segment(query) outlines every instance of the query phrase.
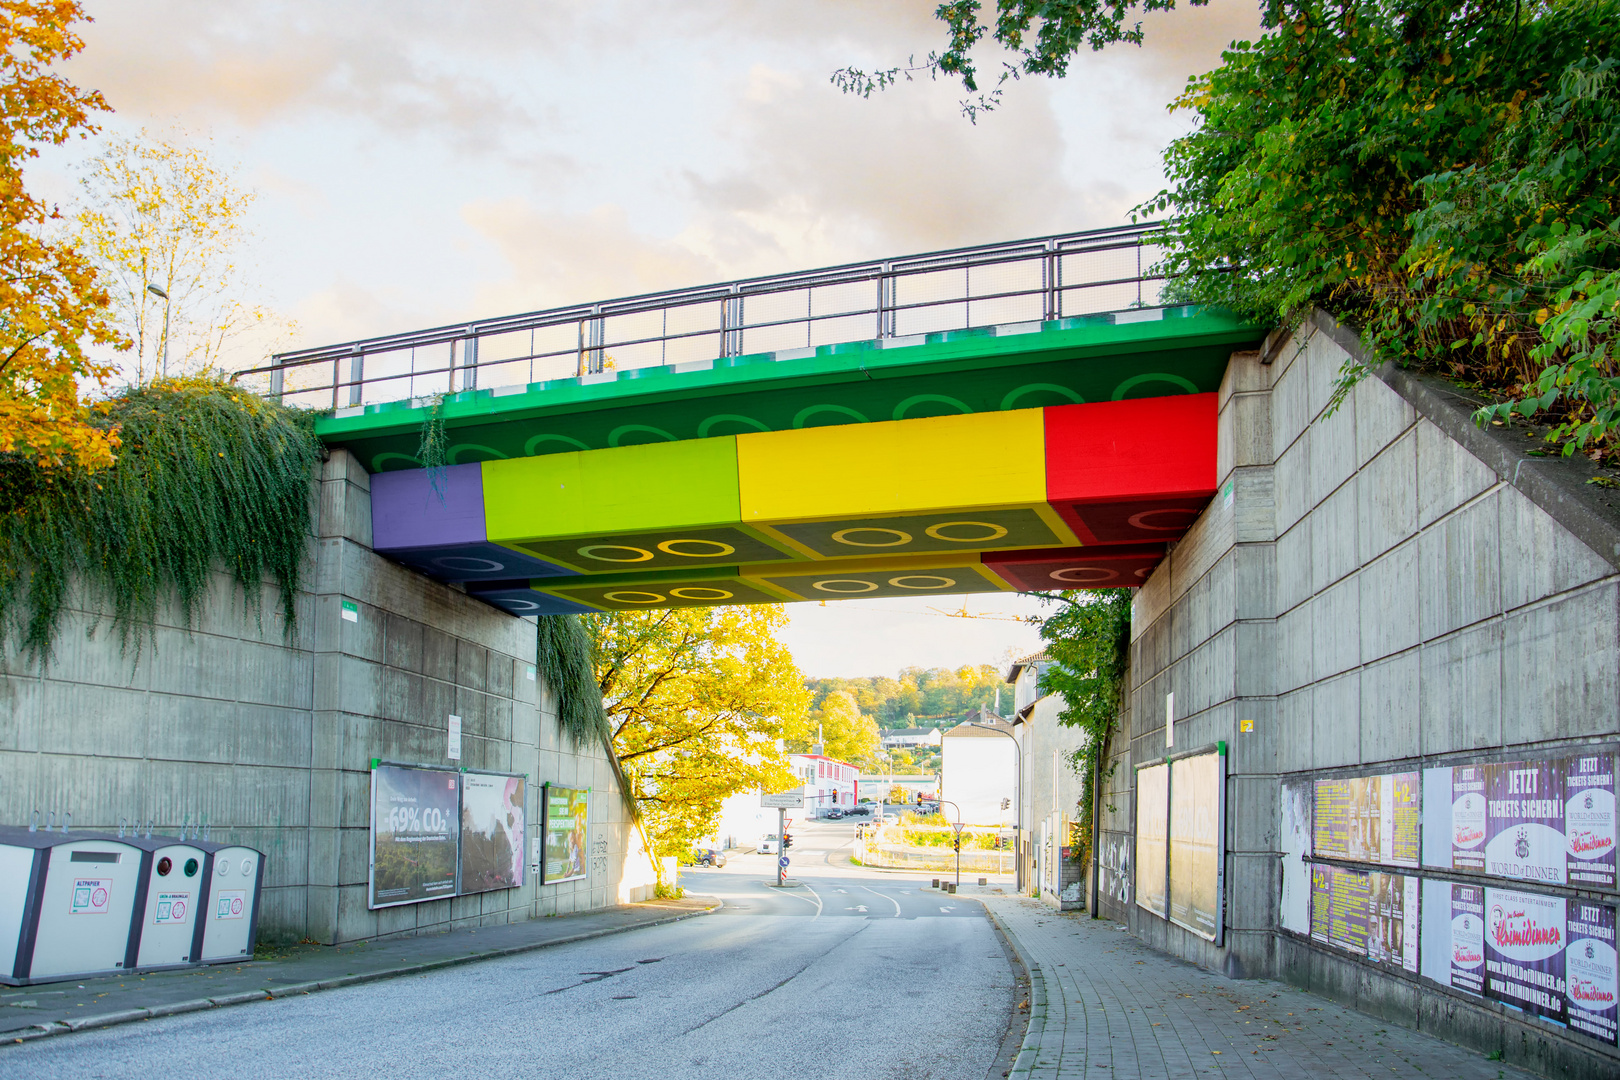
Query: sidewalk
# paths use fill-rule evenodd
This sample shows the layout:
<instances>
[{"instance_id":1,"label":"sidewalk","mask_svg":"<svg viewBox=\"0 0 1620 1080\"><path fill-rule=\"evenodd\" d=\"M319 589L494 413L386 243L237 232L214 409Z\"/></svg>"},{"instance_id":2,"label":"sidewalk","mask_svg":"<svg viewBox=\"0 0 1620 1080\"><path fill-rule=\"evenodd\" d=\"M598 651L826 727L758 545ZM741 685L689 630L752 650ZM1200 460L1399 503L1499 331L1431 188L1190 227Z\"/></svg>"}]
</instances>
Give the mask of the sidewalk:
<instances>
[{"instance_id":1,"label":"sidewalk","mask_svg":"<svg viewBox=\"0 0 1620 1080\"><path fill-rule=\"evenodd\" d=\"M412 974L665 923L704 914L721 906L713 897L654 901L498 926L335 946L307 945L260 948L254 961L172 971L123 975L20 987L0 986L0 1045L74 1031L224 1006L266 1000Z\"/></svg>"},{"instance_id":2,"label":"sidewalk","mask_svg":"<svg viewBox=\"0 0 1620 1080\"><path fill-rule=\"evenodd\" d=\"M1078 912L1061 914L1038 902L994 889L964 886L960 895L981 900L1013 942L1031 973L1030 1025L1010 1076L1035 1080L1084 1077L1141 1080L1203 1076L1312 1080L1424 1075L1469 1080L1530 1080L1531 1074L1438 1039L1388 1023L1273 980L1229 980L1153 950L1126 933L1122 925Z\"/></svg>"}]
</instances>

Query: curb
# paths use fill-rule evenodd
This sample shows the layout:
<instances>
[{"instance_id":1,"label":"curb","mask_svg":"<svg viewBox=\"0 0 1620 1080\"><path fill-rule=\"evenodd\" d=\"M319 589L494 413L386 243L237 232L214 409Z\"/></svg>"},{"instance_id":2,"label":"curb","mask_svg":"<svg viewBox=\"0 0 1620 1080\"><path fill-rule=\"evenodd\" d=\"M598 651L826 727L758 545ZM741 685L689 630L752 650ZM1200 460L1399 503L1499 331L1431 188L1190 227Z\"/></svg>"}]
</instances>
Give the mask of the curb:
<instances>
[{"instance_id":1,"label":"curb","mask_svg":"<svg viewBox=\"0 0 1620 1080\"><path fill-rule=\"evenodd\" d=\"M725 905L717 898L713 906L626 926L611 927L478 953L317 981L284 985L211 998L203 998L38 1025L0 1037L0 1045L15 1045L49 1037L169 1016L261 1001L267 1001L439 970L612 935L619 933L670 924L699 916L710 915Z\"/></svg>"},{"instance_id":2,"label":"curb","mask_svg":"<svg viewBox=\"0 0 1620 1080\"><path fill-rule=\"evenodd\" d=\"M1008 1079L1030 1076L1038 1064L1037 1060L1045 1030L1048 1003L1044 978L1040 967L1029 955L1016 935L1004 920L997 916L990 904L983 903L984 910L1013 947L1030 978L1030 1012L1023 1043L1008 1074Z\"/></svg>"}]
</instances>

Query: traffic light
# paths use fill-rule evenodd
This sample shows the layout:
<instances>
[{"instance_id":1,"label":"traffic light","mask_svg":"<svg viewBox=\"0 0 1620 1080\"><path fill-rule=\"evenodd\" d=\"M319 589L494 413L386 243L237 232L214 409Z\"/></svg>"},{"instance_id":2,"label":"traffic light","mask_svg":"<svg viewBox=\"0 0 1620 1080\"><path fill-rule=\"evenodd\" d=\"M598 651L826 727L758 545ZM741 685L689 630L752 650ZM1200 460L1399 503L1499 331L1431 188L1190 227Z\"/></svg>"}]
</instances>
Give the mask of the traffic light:
<instances>
[{"instance_id":1,"label":"traffic light","mask_svg":"<svg viewBox=\"0 0 1620 1080\"><path fill-rule=\"evenodd\" d=\"M787 851L793 845L793 839L791 834L784 832L781 839L781 848L783 852Z\"/></svg>"},{"instance_id":2,"label":"traffic light","mask_svg":"<svg viewBox=\"0 0 1620 1080\"><path fill-rule=\"evenodd\" d=\"M1010 798L1004 797L1001 801L1000 809L1005 810L1010 807Z\"/></svg>"},{"instance_id":3,"label":"traffic light","mask_svg":"<svg viewBox=\"0 0 1620 1080\"><path fill-rule=\"evenodd\" d=\"M960 853L961 845L960 834L957 834L953 840L953 850Z\"/></svg>"}]
</instances>

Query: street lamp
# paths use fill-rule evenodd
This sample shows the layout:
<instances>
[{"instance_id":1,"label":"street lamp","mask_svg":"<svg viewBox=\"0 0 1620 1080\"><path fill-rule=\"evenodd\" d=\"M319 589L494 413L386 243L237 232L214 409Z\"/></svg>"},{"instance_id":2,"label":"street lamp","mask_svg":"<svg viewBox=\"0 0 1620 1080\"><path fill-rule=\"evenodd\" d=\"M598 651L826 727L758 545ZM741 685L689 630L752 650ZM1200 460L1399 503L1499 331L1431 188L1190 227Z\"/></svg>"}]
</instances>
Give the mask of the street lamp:
<instances>
[{"instance_id":1,"label":"street lamp","mask_svg":"<svg viewBox=\"0 0 1620 1080\"><path fill-rule=\"evenodd\" d=\"M170 299L167 293L155 284L148 284L147 291L163 300L165 304L165 311L162 334L161 359L160 375L166 377L168 354L169 332Z\"/></svg>"},{"instance_id":2,"label":"street lamp","mask_svg":"<svg viewBox=\"0 0 1620 1080\"><path fill-rule=\"evenodd\" d=\"M961 818L960 808L955 802L939 799L940 806L951 805L955 810L957 819L953 826L956 839L955 849L956 873L956 885L959 889L960 881L960 842L963 825Z\"/></svg>"},{"instance_id":3,"label":"street lamp","mask_svg":"<svg viewBox=\"0 0 1620 1080\"><path fill-rule=\"evenodd\" d=\"M1021 845L1022 835L1022 784L1021 779L1022 749L1017 737L1010 732L994 726L980 722L970 722L970 726L984 729L1009 738L1014 742L1015 755L1015 888L1021 893L1024 887Z\"/></svg>"}]
</instances>

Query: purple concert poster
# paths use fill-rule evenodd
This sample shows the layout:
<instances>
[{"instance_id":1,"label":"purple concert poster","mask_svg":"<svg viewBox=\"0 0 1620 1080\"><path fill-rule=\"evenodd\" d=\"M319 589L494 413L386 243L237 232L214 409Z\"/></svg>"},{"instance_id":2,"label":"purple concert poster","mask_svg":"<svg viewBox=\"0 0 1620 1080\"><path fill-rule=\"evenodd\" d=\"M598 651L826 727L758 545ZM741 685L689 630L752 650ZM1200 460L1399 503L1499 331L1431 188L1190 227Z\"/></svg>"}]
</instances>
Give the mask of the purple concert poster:
<instances>
[{"instance_id":1,"label":"purple concert poster","mask_svg":"<svg viewBox=\"0 0 1620 1080\"><path fill-rule=\"evenodd\" d=\"M1617 1046L1617 979L1616 916L1613 907L1571 898L1567 903L1568 944L1565 954L1569 1028Z\"/></svg>"},{"instance_id":2,"label":"purple concert poster","mask_svg":"<svg viewBox=\"0 0 1620 1080\"><path fill-rule=\"evenodd\" d=\"M1452 855L1451 863L1454 869L1481 871L1485 870L1485 850L1487 812L1485 792L1486 765L1456 766L1452 770L1452 805L1451 809Z\"/></svg>"},{"instance_id":3,"label":"purple concert poster","mask_svg":"<svg viewBox=\"0 0 1620 1080\"><path fill-rule=\"evenodd\" d=\"M1486 766L1487 834L1485 846L1485 871L1491 875L1546 884L1564 885L1566 878L1566 844L1564 832L1565 789L1565 759L1534 762L1499 763Z\"/></svg>"},{"instance_id":4,"label":"purple concert poster","mask_svg":"<svg viewBox=\"0 0 1620 1080\"><path fill-rule=\"evenodd\" d=\"M1566 911L1564 898L1489 888L1485 889L1486 996L1558 1024L1565 1023L1565 977Z\"/></svg>"},{"instance_id":5,"label":"purple concert poster","mask_svg":"<svg viewBox=\"0 0 1620 1080\"><path fill-rule=\"evenodd\" d=\"M1481 887L1452 883L1451 888L1451 950L1450 983L1452 988L1477 995L1483 995L1485 933L1484 926L1484 893Z\"/></svg>"},{"instance_id":6,"label":"purple concert poster","mask_svg":"<svg viewBox=\"0 0 1620 1080\"><path fill-rule=\"evenodd\" d=\"M1564 825L1568 856L1568 884L1613 889L1616 883L1616 826L1615 757L1613 753L1572 756L1565 761L1565 784L1566 800Z\"/></svg>"}]
</instances>

